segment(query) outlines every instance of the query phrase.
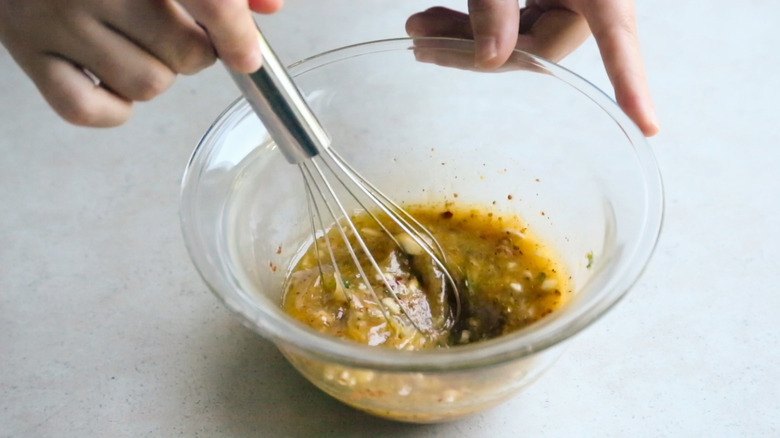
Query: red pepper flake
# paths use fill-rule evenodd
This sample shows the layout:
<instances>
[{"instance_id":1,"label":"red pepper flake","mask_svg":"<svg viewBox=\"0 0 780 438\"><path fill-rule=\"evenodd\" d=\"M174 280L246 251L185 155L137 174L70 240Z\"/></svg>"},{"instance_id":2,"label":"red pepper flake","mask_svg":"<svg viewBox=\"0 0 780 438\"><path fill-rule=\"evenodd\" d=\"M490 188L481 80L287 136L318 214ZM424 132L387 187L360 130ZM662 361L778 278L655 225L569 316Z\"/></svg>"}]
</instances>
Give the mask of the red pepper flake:
<instances>
[{"instance_id":1,"label":"red pepper flake","mask_svg":"<svg viewBox=\"0 0 780 438\"><path fill-rule=\"evenodd\" d=\"M513 198L513 197L510 193L507 197L508 200L512 200Z\"/></svg>"},{"instance_id":2,"label":"red pepper flake","mask_svg":"<svg viewBox=\"0 0 780 438\"><path fill-rule=\"evenodd\" d=\"M545 216L545 212L543 211L542 211L539 213L543 216Z\"/></svg>"},{"instance_id":3,"label":"red pepper flake","mask_svg":"<svg viewBox=\"0 0 780 438\"><path fill-rule=\"evenodd\" d=\"M281 254L282 252L282 246L279 246L276 251L277 254Z\"/></svg>"},{"instance_id":4,"label":"red pepper flake","mask_svg":"<svg viewBox=\"0 0 780 438\"><path fill-rule=\"evenodd\" d=\"M269 263L270 269L274 272L276 272L277 268L277 266L272 262Z\"/></svg>"},{"instance_id":5,"label":"red pepper flake","mask_svg":"<svg viewBox=\"0 0 780 438\"><path fill-rule=\"evenodd\" d=\"M447 219L449 219L453 217L453 213L451 211L447 210L448 211L443 212L440 214L442 218Z\"/></svg>"}]
</instances>

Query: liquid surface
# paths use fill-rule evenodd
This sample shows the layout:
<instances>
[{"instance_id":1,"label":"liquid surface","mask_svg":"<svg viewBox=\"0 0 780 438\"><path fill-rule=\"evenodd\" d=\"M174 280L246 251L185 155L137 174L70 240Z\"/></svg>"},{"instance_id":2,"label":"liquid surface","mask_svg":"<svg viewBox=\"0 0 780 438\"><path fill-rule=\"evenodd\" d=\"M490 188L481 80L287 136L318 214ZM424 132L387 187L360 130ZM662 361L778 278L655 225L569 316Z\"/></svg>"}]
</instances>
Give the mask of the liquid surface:
<instances>
[{"instance_id":1,"label":"liquid surface","mask_svg":"<svg viewBox=\"0 0 780 438\"><path fill-rule=\"evenodd\" d=\"M449 205L443 207L429 206L406 207L407 211L428 229L443 248L449 270L458 285L462 310L456 321L448 320L454 304L441 271L413 240L396 225L380 218L395 239L390 238L367 213L361 213L352 218L360 235L378 264L382 274L370 264L348 229L345 233L361 264L358 270L336 226L328 232L328 242L322 236L307 251L297 264L286 284L283 308L291 316L323 333L365 344L412 350L464 344L493 338L525 327L558 309L571 294L570 278L549 249L531 236L518 218L498 215L479 209L459 209ZM391 288L396 294L397 300L388 293ZM326 247L329 243L334 257Z\"/></svg>"}]
</instances>

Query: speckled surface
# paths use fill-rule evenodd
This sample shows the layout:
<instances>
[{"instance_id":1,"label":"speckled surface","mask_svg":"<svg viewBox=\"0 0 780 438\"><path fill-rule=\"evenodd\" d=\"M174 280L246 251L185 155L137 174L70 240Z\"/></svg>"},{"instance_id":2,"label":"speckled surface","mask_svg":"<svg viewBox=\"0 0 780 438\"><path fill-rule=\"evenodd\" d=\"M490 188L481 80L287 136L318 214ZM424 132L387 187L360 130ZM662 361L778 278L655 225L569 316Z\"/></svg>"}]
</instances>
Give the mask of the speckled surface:
<instances>
[{"instance_id":1,"label":"speckled surface","mask_svg":"<svg viewBox=\"0 0 780 438\"><path fill-rule=\"evenodd\" d=\"M179 179L193 146L210 123L238 93L221 67L179 80L165 96L138 107L132 121L117 130L94 130L72 127L56 118L4 50L0 52L0 295L0 437L170 436L237 437L391 436L395 437L634 436L780 436L780 233L777 219L780 215L780 129L775 121L780 111L780 32L775 28L780 2L755 0L744 2L679 2L660 0L638 4L641 40L663 132L651 141L664 175L667 199L666 223L658 249L642 280L610 314L574 339L559 362L526 392L495 409L456 423L422 426L389 423L351 410L326 397L293 371L272 345L242 327L208 291L189 262L181 237L177 215ZM366 40L402 36L405 16L434 4L418 2L331 0L327 2L290 0L282 14L260 20L282 59L289 62L329 49ZM605 89L608 83L592 41L562 63Z\"/></svg>"}]
</instances>

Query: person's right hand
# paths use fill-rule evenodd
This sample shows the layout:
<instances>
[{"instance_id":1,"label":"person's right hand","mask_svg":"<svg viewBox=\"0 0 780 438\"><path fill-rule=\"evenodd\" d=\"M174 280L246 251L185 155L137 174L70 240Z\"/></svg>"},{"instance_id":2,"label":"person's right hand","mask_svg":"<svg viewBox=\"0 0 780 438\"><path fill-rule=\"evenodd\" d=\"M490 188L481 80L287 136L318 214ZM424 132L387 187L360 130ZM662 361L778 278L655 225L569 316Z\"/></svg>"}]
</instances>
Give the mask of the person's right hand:
<instances>
[{"instance_id":1,"label":"person's right hand","mask_svg":"<svg viewBox=\"0 0 780 438\"><path fill-rule=\"evenodd\" d=\"M120 125L130 116L133 102L149 100L167 89L178 73L191 74L213 64L218 56L231 68L244 72L254 71L262 64L255 26L250 12L271 13L281 7L281 0L0 0L0 41L35 84L50 106L65 120L78 125L101 127Z\"/></svg>"},{"instance_id":2,"label":"person's right hand","mask_svg":"<svg viewBox=\"0 0 780 438\"><path fill-rule=\"evenodd\" d=\"M517 0L468 0L468 14L440 7L435 7L411 16L407 22L407 32L412 36L430 36L474 38L476 48L475 64L483 69L500 67L509 57L513 49L521 49L558 62L583 42L592 31L599 48L607 73L614 88L617 102L623 110L640 128L646 136L655 135L659 129L645 75L637 34L633 0L524 0L525 7L521 9Z\"/></svg>"}]
</instances>

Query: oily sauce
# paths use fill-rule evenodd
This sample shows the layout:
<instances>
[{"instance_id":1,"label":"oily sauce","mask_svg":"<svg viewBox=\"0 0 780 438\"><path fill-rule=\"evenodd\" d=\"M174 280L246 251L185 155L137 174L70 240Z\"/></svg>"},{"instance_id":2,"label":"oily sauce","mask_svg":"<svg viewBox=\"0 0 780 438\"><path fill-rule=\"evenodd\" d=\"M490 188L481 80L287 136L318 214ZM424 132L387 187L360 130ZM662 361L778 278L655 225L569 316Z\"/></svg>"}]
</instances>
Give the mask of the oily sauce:
<instances>
[{"instance_id":1,"label":"oily sauce","mask_svg":"<svg viewBox=\"0 0 780 438\"><path fill-rule=\"evenodd\" d=\"M356 268L348 249L334 226L328 233L328 242L322 237L306 251L293 270L285 286L283 309L296 319L323 333L366 344L409 350L415 350L472 343L497 337L525 327L553 312L565 302L571 293L570 278L551 250L534 237L517 217L499 215L484 209L448 206L407 206L406 210L429 230L443 248L449 269L459 287L462 310L457 320L444 324L452 304L438 268L400 228L379 217L400 244L395 244L366 212L355 215L352 219L385 276L384 280L356 245L351 231L347 230L346 234L363 270ZM431 322L425 335L405 316L401 305L422 320ZM398 301L388 295L385 279L397 285ZM446 330L431 328L445 326ZM329 243L333 257L327 249Z\"/></svg>"}]
</instances>

